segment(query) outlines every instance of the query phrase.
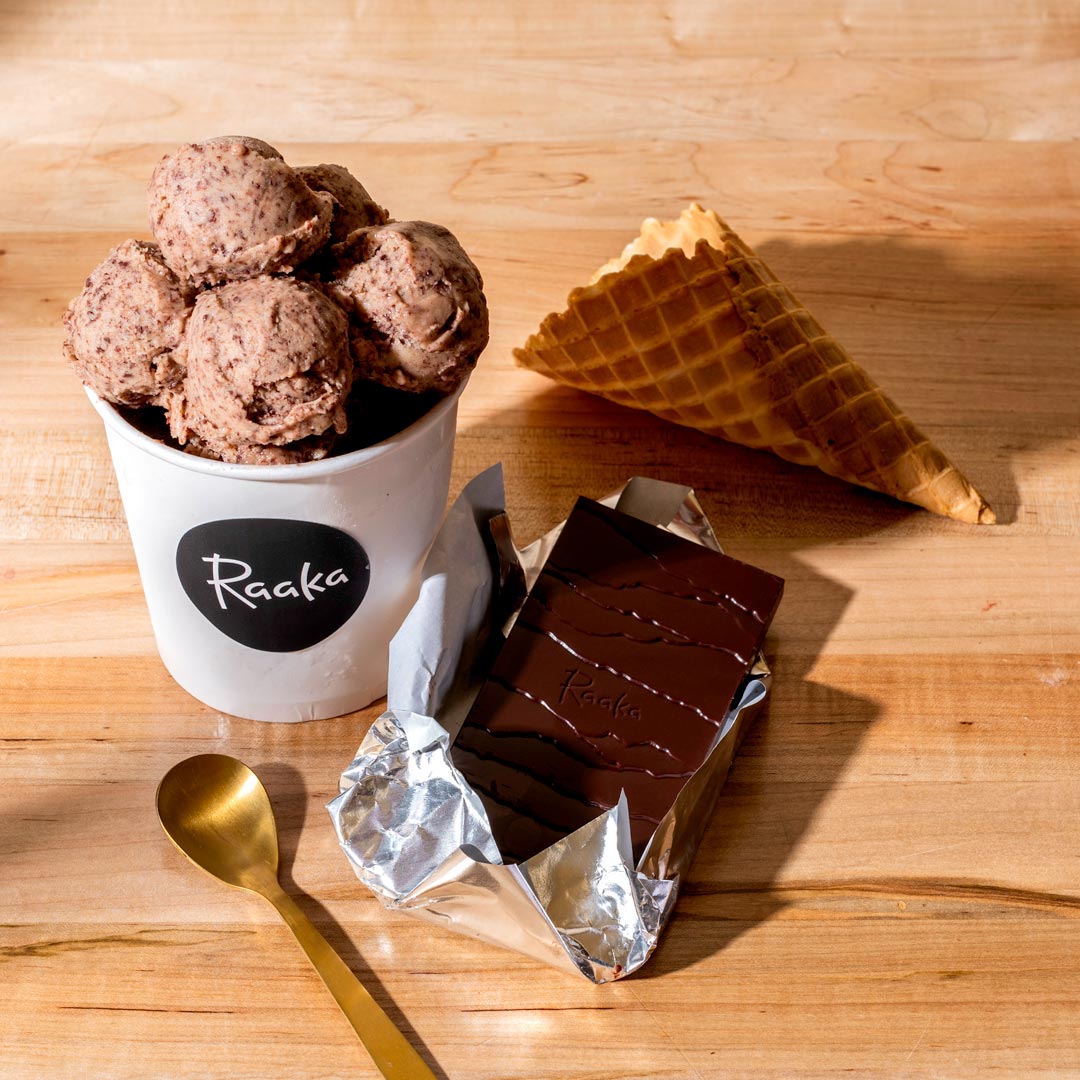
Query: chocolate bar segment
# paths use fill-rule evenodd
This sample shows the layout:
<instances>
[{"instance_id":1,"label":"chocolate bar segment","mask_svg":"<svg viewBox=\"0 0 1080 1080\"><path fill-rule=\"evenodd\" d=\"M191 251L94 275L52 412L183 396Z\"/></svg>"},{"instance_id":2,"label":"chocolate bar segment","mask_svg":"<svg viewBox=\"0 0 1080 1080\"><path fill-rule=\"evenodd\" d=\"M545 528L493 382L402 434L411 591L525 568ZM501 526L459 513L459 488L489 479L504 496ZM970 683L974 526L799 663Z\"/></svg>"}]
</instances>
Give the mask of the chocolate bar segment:
<instances>
[{"instance_id":1,"label":"chocolate bar segment","mask_svg":"<svg viewBox=\"0 0 1080 1080\"><path fill-rule=\"evenodd\" d=\"M779 578L582 497L577 502L453 746L453 760L485 803L503 859L524 861L616 804L621 790L626 790L635 858L639 857L664 814L714 745L725 716L758 651L783 592Z\"/></svg>"}]
</instances>

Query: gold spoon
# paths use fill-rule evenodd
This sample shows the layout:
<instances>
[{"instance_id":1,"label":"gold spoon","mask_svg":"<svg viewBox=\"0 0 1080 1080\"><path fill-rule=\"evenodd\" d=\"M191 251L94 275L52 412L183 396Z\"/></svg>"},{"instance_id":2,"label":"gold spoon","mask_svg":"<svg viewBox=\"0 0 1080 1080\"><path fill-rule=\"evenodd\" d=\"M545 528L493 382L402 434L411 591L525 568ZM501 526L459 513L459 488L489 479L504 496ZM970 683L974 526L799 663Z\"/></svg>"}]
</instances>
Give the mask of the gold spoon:
<instances>
[{"instance_id":1,"label":"gold spoon","mask_svg":"<svg viewBox=\"0 0 1080 1080\"><path fill-rule=\"evenodd\" d=\"M167 835L180 851L198 866L226 884L262 895L277 909L363 1043L383 1076L400 1080L433 1080L435 1076L377 1003L278 882L279 855L275 822L269 796L251 768L229 756L210 754L191 757L175 765L160 781L156 798L158 816Z\"/></svg>"}]
</instances>

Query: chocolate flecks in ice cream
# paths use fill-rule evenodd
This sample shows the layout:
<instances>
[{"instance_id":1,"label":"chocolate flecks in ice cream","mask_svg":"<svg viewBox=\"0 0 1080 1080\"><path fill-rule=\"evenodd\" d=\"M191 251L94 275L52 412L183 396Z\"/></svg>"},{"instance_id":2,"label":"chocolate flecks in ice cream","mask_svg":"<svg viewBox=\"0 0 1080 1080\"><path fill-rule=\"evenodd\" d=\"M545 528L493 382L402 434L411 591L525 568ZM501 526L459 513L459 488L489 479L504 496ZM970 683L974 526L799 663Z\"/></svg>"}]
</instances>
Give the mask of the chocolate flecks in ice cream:
<instances>
[{"instance_id":1,"label":"chocolate flecks in ice cream","mask_svg":"<svg viewBox=\"0 0 1080 1080\"><path fill-rule=\"evenodd\" d=\"M288 465L327 458L336 441L333 431L322 435L309 437L283 446L235 443L230 441L210 441L191 433L183 449L196 456L238 464L269 465Z\"/></svg>"},{"instance_id":2,"label":"chocolate flecks in ice cream","mask_svg":"<svg viewBox=\"0 0 1080 1080\"><path fill-rule=\"evenodd\" d=\"M286 277L263 277L223 286L200 294L190 317L186 341L187 375L183 390L172 394L167 404L171 434L183 444L194 434L199 446L228 461L282 460L282 456L255 451L253 447L283 446L346 428L345 403L353 379L347 321L341 310L315 286ZM326 447L318 443L315 456L325 456Z\"/></svg>"},{"instance_id":3,"label":"chocolate flecks in ice cream","mask_svg":"<svg viewBox=\"0 0 1080 1080\"><path fill-rule=\"evenodd\" d=\"M488 317L481 275L452 234L441 226L419 221L395 221L343 165L321 164L292 168L271 144L250 136L224 136L181 146L158 163L148 188L149 219L157 244L126 240L91 275L65 315L65 352L82 381L103 399L126 408L126 419L146 435L195 455L241 464L294 464L358 450L391 437L416 421L465 380L488 340Z\"/></svg>"},{"instance_id":4,"label":"chocolate flecks in ice cream","mask_svg":"<svg viewBox=\"0 0 1080 1080\"><path fill-rule=\"evenodd\" d=\"M163 391L181 381L185 370L175 351L181 343L193 295L165 264L156 245L129 239L115 248L87 278L84 289L69 305L63 317L66 330L65 351L78 376L103 399L132 407L156 403Z\"/></svg>"},{"instance_id":5,"label":"chocolate flecks in ice cream","mask_svg":"<svg viewBox=\"0 0 1080 1080\"><path fill-rule=\"evenodd\" d=\"M360 182L345 167L335 164L321 164L297 167L296 171L310 189L330 194L334 201L331 229L331 241L337 243L345 240L350 233L359 228L385 224L389 219L388 212L374 201Z\"/></svg>"},{"instance_id":6,"label":"chocolate flecks in ice cream","mask_svg":"<svg viewBox=\"0 0 1080 1080\"><path fill-rule=\"evenodd\" d=\"M200 145L205 148L222 147L228 147L236 145L240 145L264 157L280 160L284 160L280 152L268 143L257 138L246 136L219 136L203 141Z\"/></svg>"},{"instance_id":7,"label":"chocolate flecks in ice cream","mask_svg":"<svg viewBox=\"0 0 1080 1080\"><path fill-rule=\"evenodd\" d=\"M451 232L441 226L423 221L398 221L384 226L358 229L334 249L336 258L329 276L331 293L376 344L377 360L365 376L386 385L416 391L435 389L447 392L456 387L470 370L488 341L488 316L481 275Z\"/></svg>"},{"instance_id":8,"label":"chocolate flecks in ice cream","mask_svg":"<svg viewBox=\"0 0 1080 1080\"><path fill-rule=\"evenodd\" d=\"M149 223L168 265L181 277L202 285L243 279L270 272L290 272L317 251L328 239L334 200L329 194L313 191L273 148L259 140L237 137L183 145L158 163L148 187Z\"/></svg>"}]
</instances>

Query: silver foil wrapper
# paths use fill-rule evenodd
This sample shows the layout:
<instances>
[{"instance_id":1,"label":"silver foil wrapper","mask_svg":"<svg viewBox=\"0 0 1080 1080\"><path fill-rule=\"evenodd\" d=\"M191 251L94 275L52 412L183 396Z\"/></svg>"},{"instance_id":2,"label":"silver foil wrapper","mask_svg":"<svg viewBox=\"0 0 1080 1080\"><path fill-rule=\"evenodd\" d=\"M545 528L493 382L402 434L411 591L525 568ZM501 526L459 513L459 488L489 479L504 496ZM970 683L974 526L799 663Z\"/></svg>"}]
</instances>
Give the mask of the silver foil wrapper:
<instances>
[{"instance_id":1,"label":"silver foil wrapper","mask_svg":"<svg viewBox=\"0 0 1080 1080\"><path fill-rule=\"evenodd\" d=\"M450 745L467 713L524 592L535 581L561 526L520 551L514 547L505 514L501 467L495 466L472 480L453 505L426 561L419 598L391 644L387 711L375 721L341 780L340 795L327 806L341 845L360 880L389 908L518 952L602 984L632 973L648 960L673 909L679 883L696 851L748 718L764 700L769 672L760 656L728 714L709 757L688 782L634 866L625 801L524 863L504 866L480 800L451 762ZM637 477L603 502L719 552L712 528L689 488Z\"/></svg>"}]
</instances>

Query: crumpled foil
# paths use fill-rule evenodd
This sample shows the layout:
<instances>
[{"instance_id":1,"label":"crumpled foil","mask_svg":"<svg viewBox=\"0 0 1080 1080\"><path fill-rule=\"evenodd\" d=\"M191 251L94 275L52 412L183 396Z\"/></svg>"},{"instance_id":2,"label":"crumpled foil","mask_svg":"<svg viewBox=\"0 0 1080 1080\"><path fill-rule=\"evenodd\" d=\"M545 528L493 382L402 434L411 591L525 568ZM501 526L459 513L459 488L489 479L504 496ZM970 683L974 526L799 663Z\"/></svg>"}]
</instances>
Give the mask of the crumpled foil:
<instances>
[{"instance_id":1,"label":"crumpled foil","mask_svg":"<svg viewBox=\"0 0 1080 1080\"><path fill-rule=\"evenodd\" d=\"M501 467L496 466L473 478L453 505L426 561L419 598L391 644L387 711L375 721L341 780L340 795L327 806L341 845L358 877L386 906L604 983L631 974L648 960L673 909L679 883L696 851L748 718L764 700L769 672L760 655L726 718L710 756L689 781L661 823L637 865L633 865L626 800L524 863L504 866L480 800L452 763L449 750L527 588L534 582L562 526L520 551L514 547L505 513ZM714 533L690 488L637 477L602 502L718 551Z\"/></svg>"}]
</instances>

